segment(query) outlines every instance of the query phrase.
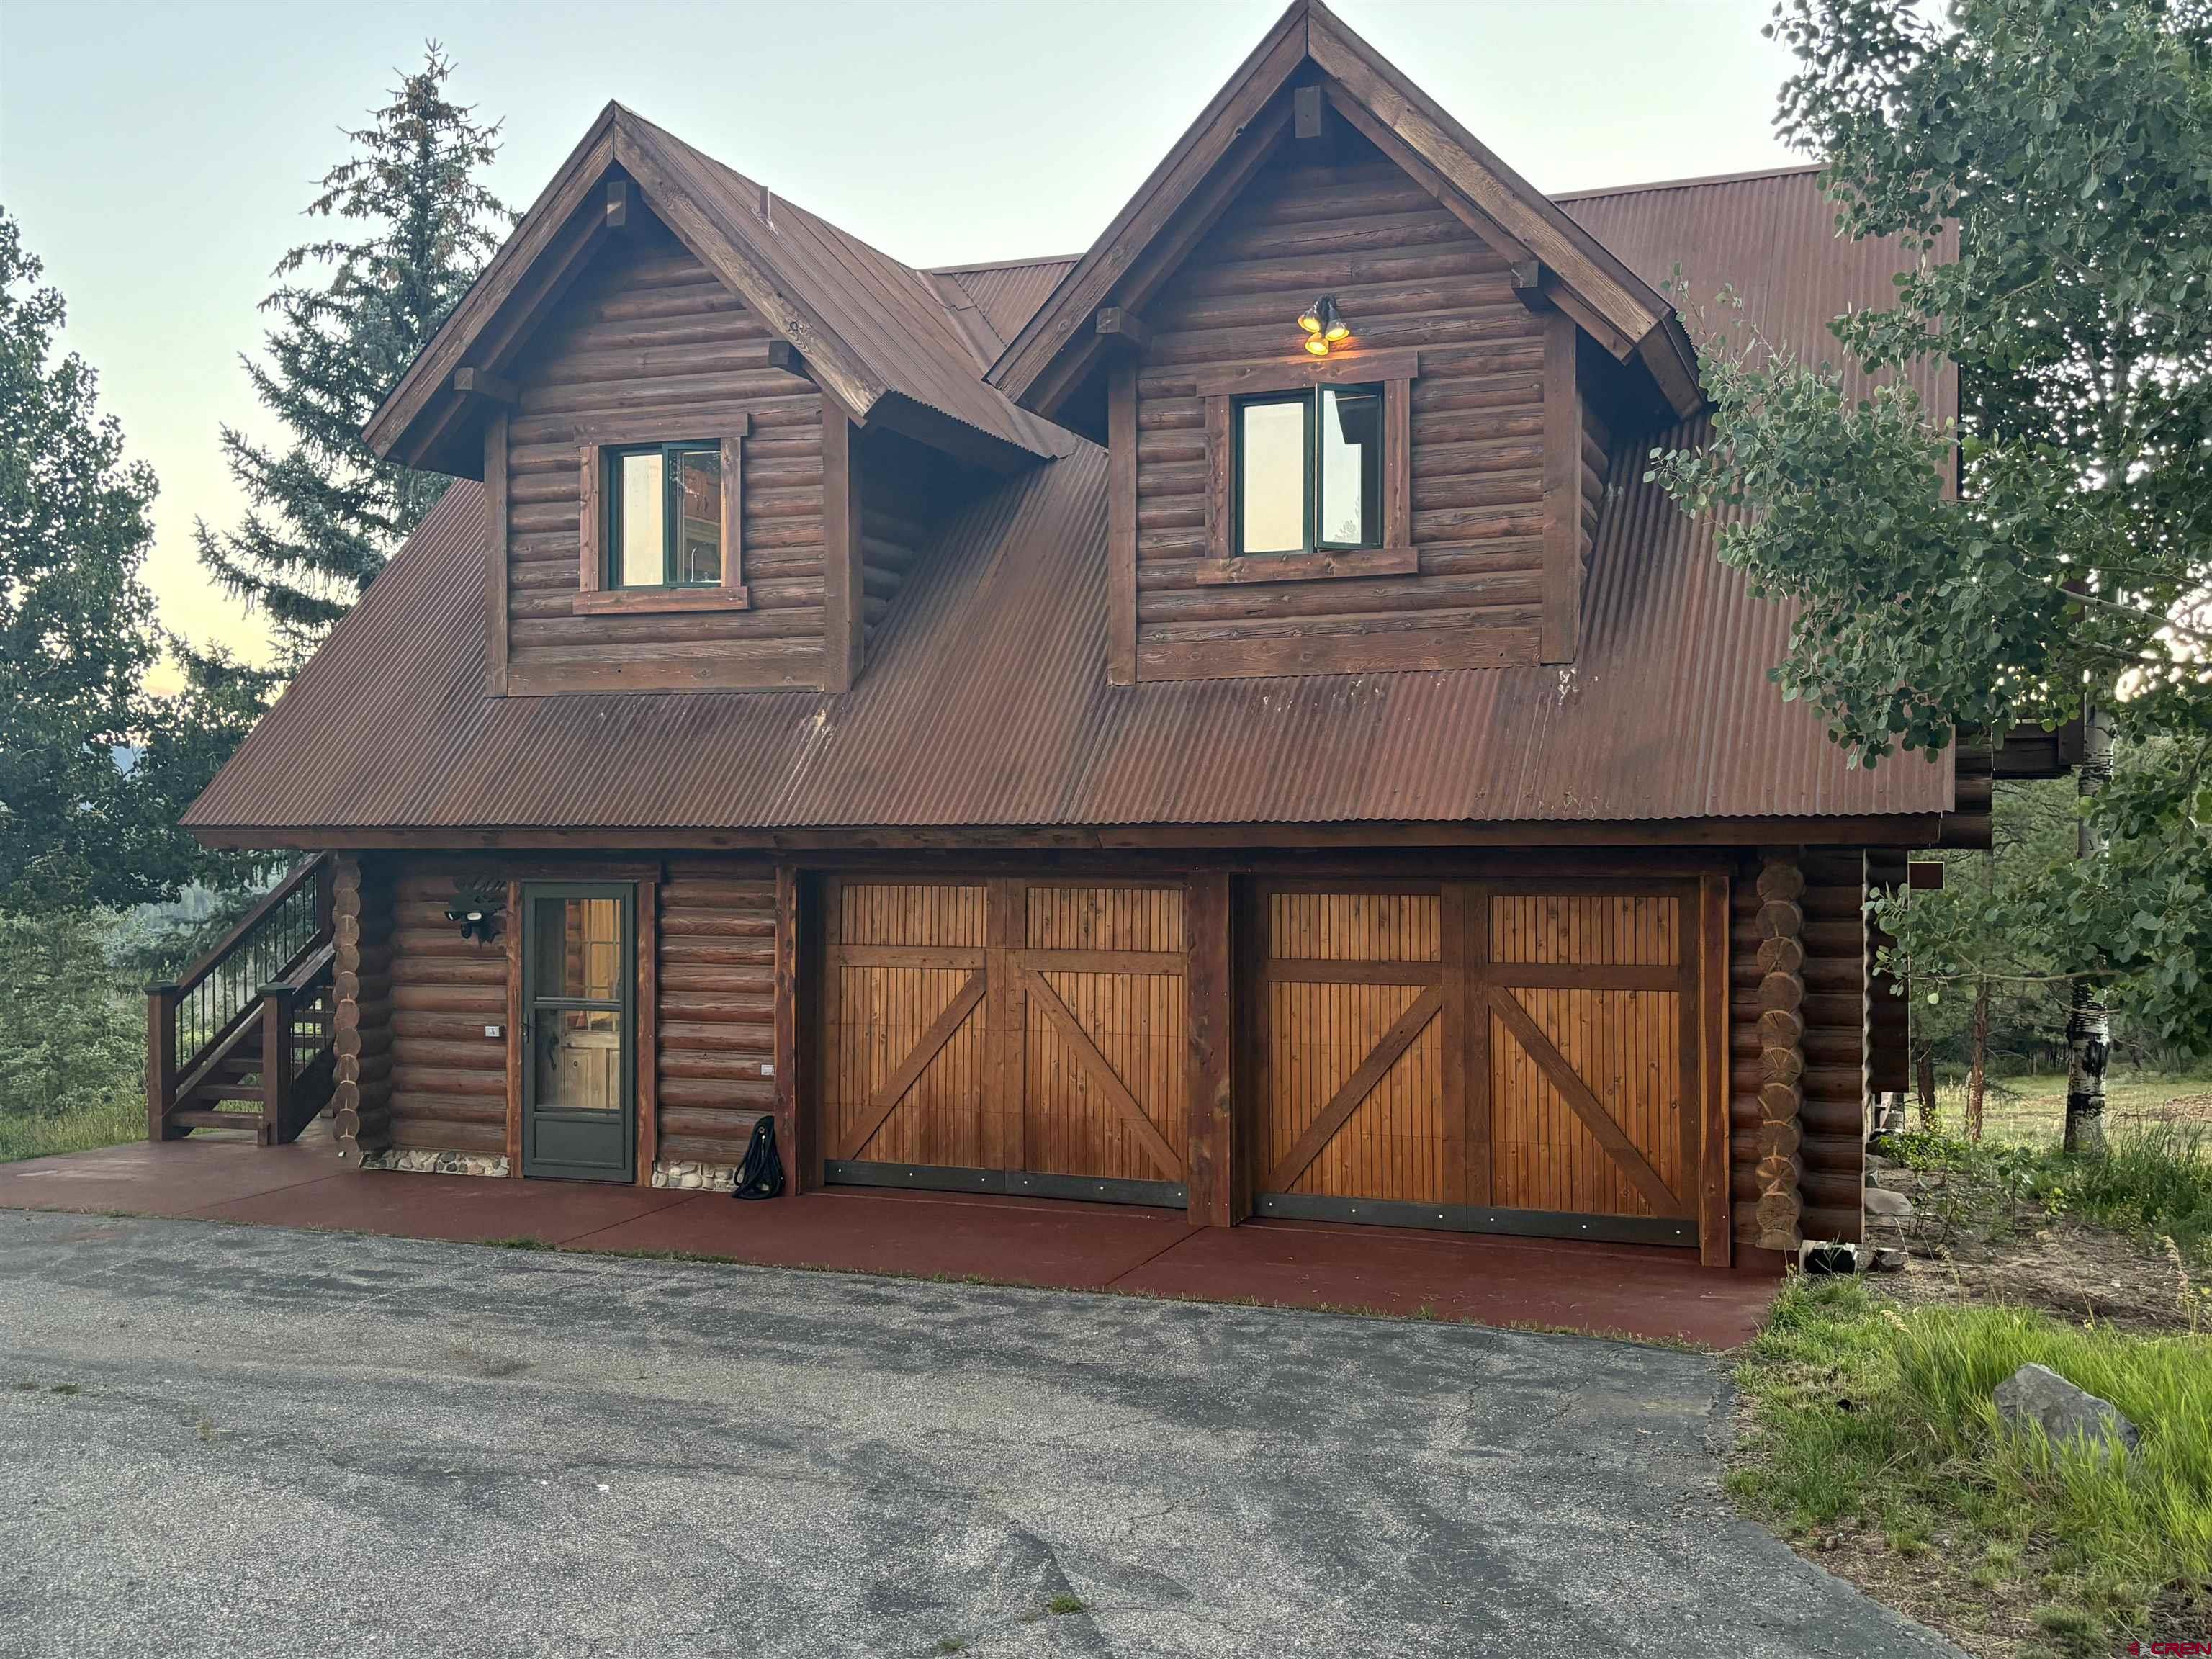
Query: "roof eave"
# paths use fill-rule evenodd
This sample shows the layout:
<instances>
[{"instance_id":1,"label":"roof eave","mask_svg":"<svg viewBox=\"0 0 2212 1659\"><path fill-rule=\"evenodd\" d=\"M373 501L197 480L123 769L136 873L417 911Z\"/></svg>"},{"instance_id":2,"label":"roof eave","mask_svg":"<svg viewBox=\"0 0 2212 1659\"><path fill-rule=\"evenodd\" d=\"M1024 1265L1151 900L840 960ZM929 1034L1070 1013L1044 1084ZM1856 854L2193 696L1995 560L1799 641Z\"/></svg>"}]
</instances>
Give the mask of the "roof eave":
<instances>
[{"instance_id":1,"label":"roof eave","mask_svg":"<svg viewBox=\"0 0 2212 1659\"><path fill-rule=\"evenodd\" d=\"M1067 401L1088 380L1097 350L1091 321L1239 139L1306 64L1327 77L1332 105L1480 234L1545 268L1564 307L1619 361L1640 362L1678 418L1703 407L1692 352L1669 302L1500 160L1317 0L1296 0L990 368L986 378L1018 404L1048 419L1060 420Z\"/></svg>"},{"instance_id":2,"label":"roof eave","mask_svg":"<svg viewBox=\"0 0 2212 1659\"><path fill-rule=\"evenodd\" d=\"M362 430L364 441L379 459L390 460L431 401L442 388L450 392L452 374L464 364L467 351L609 168L613 161L613 130L623 109L610 100L436 332L418 354Z\"/></svg>"}]
</instances>

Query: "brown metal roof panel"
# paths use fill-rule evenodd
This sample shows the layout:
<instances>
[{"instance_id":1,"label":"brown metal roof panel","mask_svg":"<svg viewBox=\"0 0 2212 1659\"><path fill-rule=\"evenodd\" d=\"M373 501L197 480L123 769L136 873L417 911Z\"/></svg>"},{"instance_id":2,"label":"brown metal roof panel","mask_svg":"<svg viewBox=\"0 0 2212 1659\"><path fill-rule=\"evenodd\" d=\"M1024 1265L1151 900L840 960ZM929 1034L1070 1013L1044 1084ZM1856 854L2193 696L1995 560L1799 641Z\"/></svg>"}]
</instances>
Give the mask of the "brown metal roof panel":
<instances>
[{"instance_id":1,"label":"brown metal roof panel","mask_svg":"<svg viewBox=\"0 0 2212 1659\"><path fill-rule=\"evenodd\" d=\"M1911 267L1913 256L1893 239L1845 240L1836 230L1837 205L1821 192L1817 169L1796 169L1699 182L1648 185L1562 198L1560 206L1651 283L1669 283L1678 264L1689 289L1680 300L1691 313L1692 336L1702 337L1705 325L1740 334L1739 322L1714 303L1723 284L1744 300L1744 316L1770 343L1786 345L1808 360L1836 362L1856 392L1863 380L1829 332L1829 322L1849 311L1889 304L1893 272ZM1955 413L1955 374L1947 361L1923 360L1909 376L1919 392L1942 416ZM1955 230L1929 252L1938 263L1956 257Z\"/></svg>"},{"instance_id":2,"label":"brown metal roof panel","mask_svg":"<svg viewBox=\"0 0 2212 1659\"><path fill-rule=\"evenodd\" d=\"M1190 682L1114 688L1104 681L1103 457L1090 448L1007 483L955 519L878 640L881 648L853 693L681 693L493 699L483 696L481 491L458 484L188 817L196 826L764 828L1276 822L1592 820L1943 811L1950 806L1948 769L1907 765L1848 772L1814 717L1764 682L1787 627L1780 608L1752 600L1699 544L1705 535L1648 486L1626 488L1600 533L1583 659L1572 669Z\"/></svg>"},{"instance_id":3,"label":"brown metal roof panel","mask_svg":"<svg viewBox=\"0 0 2212 1659\"><path fill-rule=\"evenodd\" d=\"M623 116L654 140L692 188L744 228L747 240L776 264L776 279L800 297L841 342L865 362L879 383L948 416L1042 456L1055 448L1050 429L981 381L982 361L928 278L627 110Z\"/></svg>"},{"instance_id":4,"label":"brown metal roof panel","mask_svg":"<svg viewBox=\"0 0 2212 1659\"><path fill-rule=\"evenodd\" d=\"M958 283L981 308L996 332L1008 343L1023 328L1077 260L1073 257L1001 264L976 268L951 268L939 273Z\"/></svg>"}]
</instances>

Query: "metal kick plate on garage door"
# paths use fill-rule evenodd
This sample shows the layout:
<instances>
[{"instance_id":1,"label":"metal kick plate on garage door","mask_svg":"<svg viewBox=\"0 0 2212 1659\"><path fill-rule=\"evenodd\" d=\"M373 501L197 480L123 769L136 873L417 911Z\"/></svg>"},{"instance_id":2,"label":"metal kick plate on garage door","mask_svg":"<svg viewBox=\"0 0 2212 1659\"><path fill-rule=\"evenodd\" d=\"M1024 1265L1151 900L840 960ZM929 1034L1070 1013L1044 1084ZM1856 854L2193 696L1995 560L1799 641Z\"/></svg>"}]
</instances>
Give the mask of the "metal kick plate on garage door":
<instances>
[{"instance_id":1,"label":"metal kick plate on garage door","mask_svg":"<svg viewBox=\"0 0 2212 1659\"><path fill-rule=\"evenodd\" d=\"M1270 1218L1323 1220L1456 1231L1691 1247L1699 1243L1695 1219L1613 1217L1477 1206L1431 1204L1285 1194L1261 1194L1255 1200L1255 1214Z\"/></svg>"}]
</instances>

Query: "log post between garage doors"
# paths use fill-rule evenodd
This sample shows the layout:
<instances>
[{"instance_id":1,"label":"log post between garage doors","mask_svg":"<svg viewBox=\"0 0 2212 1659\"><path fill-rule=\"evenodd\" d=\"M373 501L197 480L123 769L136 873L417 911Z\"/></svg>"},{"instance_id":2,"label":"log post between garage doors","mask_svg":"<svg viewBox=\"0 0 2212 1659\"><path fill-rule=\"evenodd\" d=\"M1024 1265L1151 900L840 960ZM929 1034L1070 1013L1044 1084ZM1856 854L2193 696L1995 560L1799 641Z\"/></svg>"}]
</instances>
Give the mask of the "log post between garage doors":
<instances>
[{"instance_id":1,"label":"log post between garage doors","mask_svg":"<svg viewBox=\"0 0 2212 1659\"><path fill-rule=\"evenodd\" d=\"M1193 1225L1227 1226L1242 1218L1236 1212L1233 1176L1239 1152L1236 1139L1232 1060L1235 1046L1232 981L1231 878L1224 870L1194 872L1188 883L1187 920L1189 1073L1187 1173L1188 1219Z\"/></svg>"},{"instance_id":2,"label":"log post between garage doors","mask_svg":"<svg viewBox=\"0 0 2212 1659\"><path fill-rule=\"evenodd\" d=\"M799 871L784 864L776 868L774 913L774 1115L787 1181L787 1194L794 1195L820 1183L819 1157L802 1111L801 1030L805 973L802 959L803 884Z\"/></svg>"}]
</instances>

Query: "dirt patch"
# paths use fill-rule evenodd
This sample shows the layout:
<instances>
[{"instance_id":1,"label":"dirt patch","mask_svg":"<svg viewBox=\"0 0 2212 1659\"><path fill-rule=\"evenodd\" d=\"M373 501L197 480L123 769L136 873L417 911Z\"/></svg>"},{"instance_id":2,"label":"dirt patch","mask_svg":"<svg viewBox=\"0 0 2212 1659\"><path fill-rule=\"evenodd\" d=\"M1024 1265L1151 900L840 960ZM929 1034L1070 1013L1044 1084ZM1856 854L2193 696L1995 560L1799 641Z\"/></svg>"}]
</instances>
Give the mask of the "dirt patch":
<instances>
[{"instance_id":1,"label":"dirt patch","mask_svg":"<svg viewBox=\"0 0 2212 1659\"><path fill-rule=\"evenodd\" d=\"M2032 1308L2074 1322L2099 1322L2142 1333L2191 1331L2203 1323L2184 1268L2172 1255L2103 1228L2048 1213L2039 1202L2008 1193L2002 1182L1963 1170L1876 1170L1877 1184L1909 1199L1914 1213L1897 1219L1869 1215L1869 1243L1901 1247L1908 1255L1907 1269L1888 1278L1881 1287L1903 1301L1993 1304Z\"/></svg>"},{"instance_id":2,"label":"dirt patch","mask_svg":"<svg viewBox=\"0 0 2212 1659\"><path fill-rule=\"evenodd\" d=\"M2052 1651L2049 1637L2034 1617L2039 1595L2032 1584L2017 1582L1996 1587L1976 1583L1946 1556L1957 1545L1950 1536L1939 1534L1917 1555L1899 1554L1880 1531L1851 1525L1797 1541L1798 1551L1878 1601L1934 1630L1978 1659L2045 1659Z\"/></svg>"}]
</instances>

